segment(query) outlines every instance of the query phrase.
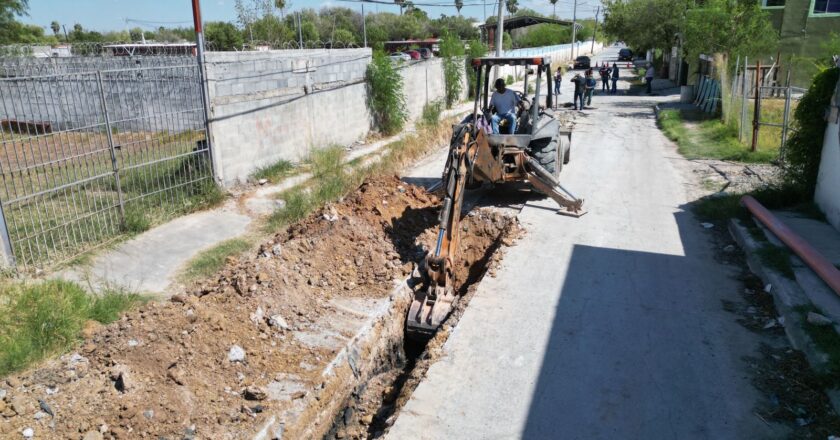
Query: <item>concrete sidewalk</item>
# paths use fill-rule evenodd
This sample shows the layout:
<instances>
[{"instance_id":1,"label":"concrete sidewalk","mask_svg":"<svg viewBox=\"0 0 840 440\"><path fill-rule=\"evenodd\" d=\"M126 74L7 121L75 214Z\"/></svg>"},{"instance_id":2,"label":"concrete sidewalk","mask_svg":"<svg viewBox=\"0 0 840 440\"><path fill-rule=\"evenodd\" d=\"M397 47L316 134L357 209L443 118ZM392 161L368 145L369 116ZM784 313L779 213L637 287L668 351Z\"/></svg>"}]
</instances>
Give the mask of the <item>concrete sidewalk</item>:
<instances>
[{"instance_id":1,"label":"concrete sidewalk","mask_svg":"<svg viewBox=\"0 0 840 440\"><path fill-rule=\"evenodd\" d=\"M88 265L74 267L58 272L56 277L82 282L96 291L104 287L123 287L133 291L160 296L170 296L177 292L177 277L184 265L203 251L224 241L244 235L254 230L256 221L260 218L271 213L279 206L276 195L308 180L311 176L306 172L275 183L255 188L251 192L226 201L222 207L187 215L151 229L111 249L98 253ZM375 154L389 144L415 132L414 124L409 124L401 133L366 144L354 145L347 155L346 162ZM472 103L465 103L443 112L442 118L463 114L472 109Z\"/></svg>"},{"instance_id":2,"label":"concrete sidewalk","mask_svg":"<svg viewBox=\"0 0 840 440\"><path fill-rule=\"evenodd\" d=\"M751 376L743 357L754 354L762 339L735 322L735 317L721 308L721 301L738 297L742 289L736 268L717 263L708 236L686 206L694 199L689 168L656 127L652 106L663 97L595 96L594 108L578 115L572 146L572 161L560 177L567 187L585 200L589 213L578 220L557 215L552 201L528 202L519 217L528 234L507 253L496 276L482 280L473 299L443 348L443 357L433 364L386 436L390 439L709 439L782 438L787 431L756 418L754 408L761 397L751 383Z\"/></svg>"}]
</instances>

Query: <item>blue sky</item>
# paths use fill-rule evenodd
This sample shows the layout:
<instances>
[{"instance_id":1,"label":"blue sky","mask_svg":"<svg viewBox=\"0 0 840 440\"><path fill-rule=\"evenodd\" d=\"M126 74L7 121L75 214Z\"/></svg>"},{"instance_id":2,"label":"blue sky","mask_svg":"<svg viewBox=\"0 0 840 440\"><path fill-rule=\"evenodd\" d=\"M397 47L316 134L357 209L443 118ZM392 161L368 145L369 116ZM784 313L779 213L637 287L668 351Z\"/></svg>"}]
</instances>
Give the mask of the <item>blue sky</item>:
<instances>
[{"instance_id":1,"label":"blue sky","mask_svg":"<svg viewBox=\"0 0 840 440\"><path fill-rule=\"evenodd\" d=\"M21 21L42 26L48 29L51 21L56 20L70 28L77 22L87 29L104 31L125 29L139 25L135 23L126 24L125 18L160 23L153 25L145 25L141 27L174 26L192 26L191 0L30 0L29 16L21 17ZM202 13L204 21L235 21L234 0L201 0ZM360 10L360 4L337 1L290 0L291 10L306 8L320 9L325 6L344 6ZM486 12L489 16L494 12L493 0L463 0L466 5L462 10L462 15L482 20L484 16L484 9L480 4L487 2ZM530 8L548 14L552 13L552 7L548 0L519 0L520 6ZM600 0L578 0L578 17L592 17ZM573 0L557 0L557 16L571 18ZM457 14L455 8L451 7L423 7L431 17L437 17L442 14L451 15ZM366 12L399 12L398 6L366 4ZM414 0L418 3L434 3L453 4L455 0Z\"/></svg>"}]
</instances>

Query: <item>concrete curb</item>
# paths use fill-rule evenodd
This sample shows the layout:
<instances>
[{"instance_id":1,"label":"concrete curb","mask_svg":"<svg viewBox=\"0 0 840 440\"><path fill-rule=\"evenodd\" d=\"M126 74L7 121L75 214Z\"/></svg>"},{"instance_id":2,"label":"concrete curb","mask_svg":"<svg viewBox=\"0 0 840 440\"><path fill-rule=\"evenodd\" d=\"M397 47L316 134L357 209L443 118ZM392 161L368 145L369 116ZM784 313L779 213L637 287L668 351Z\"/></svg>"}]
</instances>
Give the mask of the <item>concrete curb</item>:
<instances>
[{"instance_id":1,"label":"concrete curb","mask_svg":"<svg viewBox=\"0 0 840 440\"><path fill-rule=\"evenodd\" d=\"M764 244L754 239L738 219L731 219L729 225L729 232L745 253L749 269L767 285L771 286L770 293L773 297L775 305L780 316L784 318L784 325L785 333L793 348L803 352L809 364L819 372L826 372L829 356L818 348L811 337L804 329L804 320L800 313L794 309L798 306L810 305L811 301L796 281L787 278L781 274L763 265L756 253ZM840 413L840 390L832 389L825 389L835 411Z\"/></svg>"},{"instance_id":2,"label":"concrete curb","mask_svg":"<svg viewBox=\"0 0 840 440\"><path fill-rule=\"evenodd\" d=\"M319 388L288 408L271 415L251 438L255 440L268 440L288 438L322 438L328 433L333 424L335 416L361 384L365 383L381 370L381 359L385 359L394 348L400 346L403 340L404 321L411 299L410 290L404 280L393 289L391 293L360 329L353 338L349 340L322 372L321 377L323 381Z\"/></svg>"}]
</instances>

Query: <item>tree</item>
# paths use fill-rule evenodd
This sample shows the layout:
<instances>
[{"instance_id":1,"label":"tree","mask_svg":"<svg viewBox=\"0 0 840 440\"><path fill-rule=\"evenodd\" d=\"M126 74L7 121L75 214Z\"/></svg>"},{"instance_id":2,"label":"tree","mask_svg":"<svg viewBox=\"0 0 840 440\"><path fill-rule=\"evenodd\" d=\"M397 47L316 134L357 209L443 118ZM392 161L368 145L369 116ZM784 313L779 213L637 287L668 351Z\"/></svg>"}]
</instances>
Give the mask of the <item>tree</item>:
<instances>
[{"instance_id":1,"label":"tree","mask_svg":"<svg viewBox=\"0 0 840 440\"><path fill-rule=\"evenodd\" d=\"M205 24L204 30L206 39L213 50L223 51L236 50L241 49L244 43L243 35L232 23L226 22L209 22Z\"/></svg>"},{"instance_id":2,"label":"tree","mask_svg":"<svg viewBox=\"0 0 840 440\"><path fill-rule=\"evenodd\" d=\"M694 0L604 0L605 15L603 29L615 39L620 40L639 50L644 50L656 48L670 48L675 37L682 30L685 12Z\"/></svg>"},{"instance_id":3,"label":"tree","mask_svg":"<svg viewBox=\"0 0 840 440\"><path fill-rule=\"evenodd\" d=\"M60 29L60 25L58 21L52 21L50 25L50 27L53 33L56 37L58 37Z\"/></svg>"},{"instance_id":4,"label":"tree","mask_svg":"<svg viewBox=\"0 0 840 440\"><path fill-rule=\"evenodd\" d=\"M22 16L27 14L28 8L28 0L0 0L0 44L5 44L19 42L19 37L30 34L26 31L25 27L15 20L15 16Z\"/></svg>"},{"instance_id":5,"label":"tree","mask_svg":"<svg viewBox=\"0 0 840 440\"><path fill-rule=\"evenodd\" d=\"M506 7L509 13L511 14L515 14L518 10L518 0L506 0Z\"/></svg>"},{"instance_id":6,"label":"tree","mask_svg":"<svg viewBox=\"0 0 840 440\"><path fill-rule=\"evenodd\" d=\"M462 89L463 68L462 59L464 55L464 45L457 37L447 32L443 34L440 43L440 55L442 59L445 87L445 102L447 108L451 108L459 100Z\"/></svg>"},{"instance_id":7,"label":"tree","mask_svg":"<svg viewBox=\"0 0 840 440\"><path fill-rule=\"evenodd\" d=\"M553 18L557 19L556 18L557 16L556 13L556 4L558 0L549 0L553 7L552 19Z\"/></svg>"},{"instance_id":8,"label":"tree","mask_svg":"<svg viewBox=\"0 0 840 440\"><path fill-rule=\"evenodd\" d=\"M464 6L463 1L464 0L455 0L455 6L458 14L460 17L460 12L463 6Z\"/></svg>"},{"instance_id":9,"label":"tree","mask_svg":"<svg viewBox=\"0 0 840 440\"><path fill-rule=\"evenodd\" d=\"M761 8L759 3L746 0L707 0L703 6L686 11L684 30L684 50L690 59L695 59L701 54L721 53L731 58L735 55L760 55L768 53L776 46L778 33L774 30L767 12Z\"/></svg>"}]
</instances>

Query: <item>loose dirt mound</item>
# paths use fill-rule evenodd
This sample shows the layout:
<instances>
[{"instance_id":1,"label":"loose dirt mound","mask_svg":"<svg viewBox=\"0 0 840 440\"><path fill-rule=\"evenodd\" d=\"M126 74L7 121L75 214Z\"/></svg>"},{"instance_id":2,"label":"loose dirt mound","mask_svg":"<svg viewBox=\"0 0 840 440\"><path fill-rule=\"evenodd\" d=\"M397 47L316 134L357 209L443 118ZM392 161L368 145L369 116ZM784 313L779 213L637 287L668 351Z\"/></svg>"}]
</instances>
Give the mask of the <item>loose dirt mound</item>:
<instances>
[{"instance_id":1,"label":"loose dirt mound","mask_svg":"<svg viewBox=\"0 0 840 440\"><path fill-rule=\"evenodd\" d=\"M337 330L324 324L324 319L363 319L341 304L388 297L396 281L404 278L422 256L437 220L438 200L420 188L401 183L397 178L384 178L365 183L347 199L326 208L263 244L257 253L241 260L231 259L214 281L194 288L190 295L176 295L171 302L148 304L103 329L91 329L89 338L75 352L24 374L9 378L0 394L0 438L16 438L26 428L34 428L36 438L74 439L102 431L104 438L248 438L269 414L291 406L321 385L321 372L340 348L340 341L353 336L353 329ZM467 217L462 247L467 258L482 256L511 221L499 214L483 214ZM467 266L458 270L460 282L470 275ZM55 416L38 407L41 398Z\"/></svg>"}]
</instances>

